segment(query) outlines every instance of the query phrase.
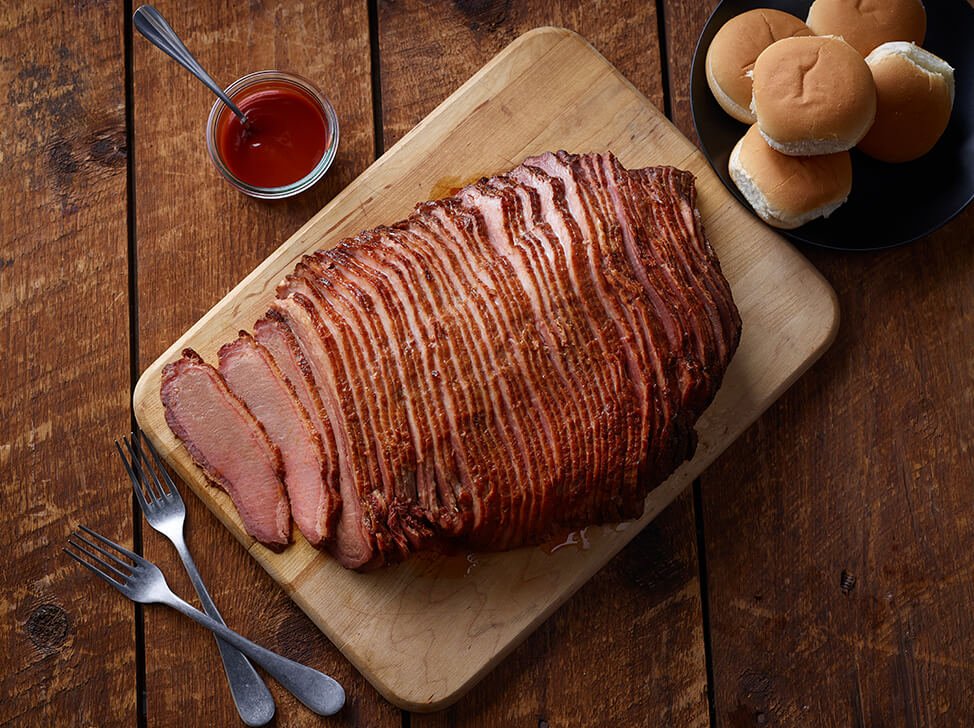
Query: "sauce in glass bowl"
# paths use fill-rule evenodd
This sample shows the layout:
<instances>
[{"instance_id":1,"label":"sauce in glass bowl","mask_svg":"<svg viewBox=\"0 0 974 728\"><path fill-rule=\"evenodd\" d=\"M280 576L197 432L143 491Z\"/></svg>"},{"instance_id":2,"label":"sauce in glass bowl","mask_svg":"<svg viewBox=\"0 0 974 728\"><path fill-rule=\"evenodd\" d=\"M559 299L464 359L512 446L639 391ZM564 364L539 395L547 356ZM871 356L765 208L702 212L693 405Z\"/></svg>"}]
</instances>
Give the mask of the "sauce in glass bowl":
<instances>
[{"instance_id":1,"label":"sauce in glass bowl","mask_svg":"<svg viewBox=\"0 0 974 728\"><path fill-rule=\"evenodd\" d=\"M305 190L322 177L335 156L338 138L338 122L331 104L306 79L276 71L263 71L243 77L228 88L227 93L248 119L246 125L219 100L214 106L207 126L207 141L211 157L216 167L230 183L249 195L267 199L287 197Z\"/></svg>"}]
</instances>

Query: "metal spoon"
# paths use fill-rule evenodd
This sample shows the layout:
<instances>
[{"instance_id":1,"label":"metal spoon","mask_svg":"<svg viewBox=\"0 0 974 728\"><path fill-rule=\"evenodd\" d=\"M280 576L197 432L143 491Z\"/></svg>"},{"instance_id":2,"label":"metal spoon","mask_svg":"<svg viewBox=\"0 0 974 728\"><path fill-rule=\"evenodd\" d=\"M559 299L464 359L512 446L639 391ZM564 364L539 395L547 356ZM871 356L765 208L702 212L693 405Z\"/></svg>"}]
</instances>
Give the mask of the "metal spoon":
<instances>
[{"instance_id":1,"label":"metal spoon","mask_svg":"<svg viewBox=\"0 0 974 728\"><path fill-rule=\"evenodd\" d=\"M152 5L142 5L133 13L133 25L147 40L167 54L196 77L223 101L244 124L248 123L247 117L231 100L202 67L186 47L162 15Z\"/></svg>"}]
</instances>

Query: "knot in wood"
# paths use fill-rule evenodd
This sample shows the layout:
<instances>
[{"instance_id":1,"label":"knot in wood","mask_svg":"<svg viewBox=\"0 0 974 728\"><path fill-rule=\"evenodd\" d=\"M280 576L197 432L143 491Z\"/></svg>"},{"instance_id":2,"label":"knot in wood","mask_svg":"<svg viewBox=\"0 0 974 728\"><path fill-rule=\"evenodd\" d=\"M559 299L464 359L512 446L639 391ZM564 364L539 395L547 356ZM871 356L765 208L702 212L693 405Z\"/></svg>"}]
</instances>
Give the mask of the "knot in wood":
<instances>
[{"instance_id":1,"label":"knot in wood","mask_svg":"<svg viewBox=\"0 0 974 728\"><path fill-rule=\"evenodd\" d=\"M474 32L482 30L493 32L508 21L510 10L510 0L454 0L455 7L469 19L468 27Z\"/></svg>"},{"instance_id":2,"label":"knot in wood","mask_svg":"<svg viewBox=\"0 0 974 728\"><path fill-rule=\"evenodd\" d=\"M742 692L749 697L753 697L766 698L770 695L772 687L772 680L768 675L760 671L748 668L741 675L739 679L739 685Z\"/></svg>"},{"instance_id":3,"label":"knot in wood","mask_svg":"<svg viewBox=\"0 0 974 728\"><path fill-rule=\"evenodd\" d=\"M28 637L37 648L44 650L52 650L61 646L66 639L69 631L69 622L67 613L57 605L51 604L43 604L35 609L28 618L25 627Z\"/></svg>"}]
</instances>

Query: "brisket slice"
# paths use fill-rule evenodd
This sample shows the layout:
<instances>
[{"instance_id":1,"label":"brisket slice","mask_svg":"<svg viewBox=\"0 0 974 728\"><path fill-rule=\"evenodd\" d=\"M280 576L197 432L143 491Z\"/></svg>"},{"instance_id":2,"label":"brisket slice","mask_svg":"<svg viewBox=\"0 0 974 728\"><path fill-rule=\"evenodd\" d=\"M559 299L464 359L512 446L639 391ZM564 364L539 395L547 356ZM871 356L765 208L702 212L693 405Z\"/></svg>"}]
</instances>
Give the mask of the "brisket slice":
<instances>
[{"instance_id":1,"label":"brisket slice","mask_svg":"<svg viewBox=\"0 0 974 728\"><path fill-rule=\"evenodd\" d=\"M559 152L531 157L505 175L479 180L446 199L419 204L406 220L367 231L304 257L279 286L271 309L255 326L256 337L278 370L253 387L292 386L288 407L307 413L304 431L320 440L323 491L340 510L331 537L320 541L344 566L364 570L399 561L418 550L461 546L493 550L540 542L565 529L640 516L648 493L695 451L694 423L714 396L739 342L741 322L727 282L699 221L692 175L666 166L627 171L610 153L577 155Z\"/></svg>"},{"instance_id":2,"label":"brisket slice","mask_svg":"<svg viewBox=\"0 0 974 728\"><path fill-rule=\"evenodd\" d=\"M236 340L224 345L219 351L219 371L232 392L237 395L264 426L270 439L280 450L284 466L284 479L294 521L309 543L318 547L334 537L334 530L340 510L340 495L324 484L329 467L321 441L304 407L298 399L293 385L285 378L268 351L243 330Z\"/></svg>"},{"instance_id":3,"label":"brisket slice","mask_svg":"<svg viewBox=\"0 0 974 728\"><path fill-rule=\"evenodd\" d=\"M254 338L271 356L285 378L290 383L309 418L323 448L325 468L322 475L325 487L331 491L336 507L340 508L340 497L338 475L338 460L334 432L325 414L311 369L292 333L281 316L274 311L269 311L254 325Z\"/></svg>"},{"instance_id":4,"label":"brisket slice","mask_svg":"<svg viewBox=\"0 0 974 728\"><path fill-rule=\"evenodd\" d=\"M375 469L368 463L367 450L355 405L348 384L348 373L344 368L338 348L316 313L313 303L299 292L274 303L273 308L292 332L310 366L328 420L334 430L339 466L339 482L342 506L333 553L339 561L351 568L368 568L382 564L381 553L376 553L376 522L367 499L372 483L378 482Z\"/></svg>"},{"instance_id":5,"label":"brisket slice","mask_svg":"<svg viewBox=\"0 0 974 728\"><path fill-rule=\"evenodd\" d=\"M186 349L180 359L167 365L163 370L161 394L167 422L175 435L186 445L193 459L209 480L229 494L249 534L268 547L279 550L289 544L291 527L289 506L282 481L283 469L279 450L268 438L264 428L243 402L231 392L218 372L191 349Z\"/></svg>"}]
</instances>

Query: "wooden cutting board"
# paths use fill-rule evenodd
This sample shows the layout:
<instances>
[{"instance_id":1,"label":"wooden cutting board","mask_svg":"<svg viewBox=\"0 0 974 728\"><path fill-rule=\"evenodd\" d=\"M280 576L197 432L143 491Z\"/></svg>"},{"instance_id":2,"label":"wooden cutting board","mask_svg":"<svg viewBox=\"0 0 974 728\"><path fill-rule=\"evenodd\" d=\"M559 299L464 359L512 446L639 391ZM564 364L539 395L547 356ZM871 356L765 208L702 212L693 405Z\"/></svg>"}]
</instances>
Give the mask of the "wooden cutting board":
<instances>
[{"instance_id":1,"label":"wooden cutting board","mask_svg":"<svg viewBox=\"0 0 974 728\"><path fill-rule=\"evenodd\" d=\"M580 36L563 29L539 28L520 37L476 74L269 257L146 370L135 389L134 404L139 423L185 481L294 600L389 701L408 710L429 711L446 707L468 690L624 546L827 349L837 329L838 313L834 292L803 257L732 199L702 155L646 98ZM214 364L218 347L254 322L270 304L276 284L307 251L334 245L341 237L407 216L415 202L441 196L470 179L512 168L528 155L561 148L575 152L612 150L628 168L667 163L695 173L703 222L730 282L743 319L743 339L718 396L696 426L701 440L695 457L648 497L645 516L638 522L589 528L568 538L563 548L528 548L506 553L435 557L420 555L407 563L366 575L346 571L298 537L294 546L277 555L248 538L228 497L208 485L166 426L159 396L161 368L189 345Z\"/></svg>"}]
</instances>

